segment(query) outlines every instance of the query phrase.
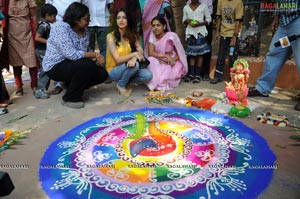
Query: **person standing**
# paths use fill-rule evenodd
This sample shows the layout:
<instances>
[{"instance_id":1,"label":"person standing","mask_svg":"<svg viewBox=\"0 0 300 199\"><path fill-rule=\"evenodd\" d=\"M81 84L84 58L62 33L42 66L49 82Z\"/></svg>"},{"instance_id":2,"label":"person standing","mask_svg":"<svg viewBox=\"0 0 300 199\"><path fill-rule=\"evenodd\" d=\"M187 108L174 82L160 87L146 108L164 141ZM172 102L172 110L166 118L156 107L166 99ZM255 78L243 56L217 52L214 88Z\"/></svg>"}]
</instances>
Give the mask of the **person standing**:
<instances>
[{"instance_id":1,"label":"person standing","mask_svg":"<svg viewBox=\"0 0 300 199\"><path fill-rule=\"evenodd\" d=\"M209 75L210 69L211 58L212 54L212 49L211 51L203 55L203 62L202 66L201 71L202 80L205 81L209 81L210 79ZM208 32L206 37L206 41L209 46L211 46L212 42L213 27L213 23L212 22L208 24L206 24L207 33ZM210 16L213 22L213 0L201 0L199 1L203 4L206 4L209 10Z\"/></svg>"},{"instance_id":2,"label":"person standing","mask_svg":"<svg viewBox=\"0 0 300 199\"><path fill-rule=\"evenodd\" d=\"M200 73L203 81L209 81L210 79L209 75L210 69L211 58L212 54L212 50L209 51L209 52L203 55L203 62ZM212 22L210 23L205 25L207 30L206 41L209 46L211 46L213 36L213 24ZM213 21L214 16L213 11L213 0L199 0L202 4L206 4L209 10L211 20ZM187 3L190 3L191 1L192 0L188 0Z\"/></svg>"},{"instance_id":3,"label":"person standing","mask_svg":"<svg viewBox=\"0 0 300 199\"><path fill-rule=\"evenodd\" d=\"M90 34L90 49L95 52L95 41L97 40L98 47L100 51L101 54L105 57L106 57L106 36L108 32L109 24L110 11L112 8L114 0L83 0L83 2L82 3L86 5L89 9L91 17L91 21L90 21L88 29Z\"/></svg>"},{"instance_id":4,"label":"person standing","mask_svg":"<svg viewBox=\"0 0 300 199\"><path fill-rule=\"evenodd\" d=\"M187 43L186 53L188 57L189 66L188 74L185 78L185 82L189 82L198 83L201 81L201 71L203 60L203 55L211 51L211 47L207 44L206 40L207 32L206 25L210 23L211 21L209 10L206 4L202 4L197 0L191 0L191 3L186 4L183 10L183 23L187 26L185 31Z\"/></svg>"},{"instance_id":5,"label":"person standing","mask_svg":"<svg viewBox=\"0 0 300 199\"><path fill-rule=\"evenodd\" d=\"M296 60L296 64L299 78L300 78L300 28L300 0L277 0L277 5L283 5L286 3L297 5L292 9L285 9L286 6L279 6L275 11L275 17L273 21L271 26L272 32L276 32L275 33L270 44L268 53L267 53L263 70L262 75L257 79L255 87L249 89L248 97L260 96L263 97L268 97L275 85L276 79L284 64L289 58L293 54ZM296 40L288 42L291 44L288 46L283 46L275 47L275 43L285 36L289 37L294 36L298 37ZM300 101L295 106L295 110L300 111Z\"/></svg>"},{"instance_id":6,"label":"person standing","mask_svg":"<svg viewBox=\"0 0 300 199\"><path fill-rule=\"evenodd\" d=\"M21 97L23 94L22 67L23 65L28 66L31 80L31 87L33 91L37 88L38 65L35 53L34 41L36 28L36 15L35 11L37 6L34 0L8 0L6 1L2 1L2 10L5 17L3 21L3 29L4 39L0 56L2 61L3 67L9 69L9 65L13 66L13 70L15 82L17 88L16 95Z\"/></svg>"},{"instance_id":7,"label":"person standing","mask_svg":"<svg viewBox=\"0 0 300 199\"><path fill-rule=\"evenodd\" d=\"M56 20L57 10L53 5L49 4L45 4L45 5L41 7L41 19L38 24L37 31L35 39L36 43L36 54L40 64L42 66L42 61L45 55L46 49L47 40L49 36L51 28L50 23L54 23ZM49 88L50 79L47 75L43 70L43 68L41 67L38 81L38 85L37 89L34 93L34 96L38 99L45 99L49 98L49 96L47 92L48 86Z\"/></svg>"},{"instance_id":8,"label":"person standing","mask_svg":"<svg viewBox=\"0 0 300 199\"><path fill-rule=\"evenodd\" d=\"M238 56L237 51L237 43L239 32L240 32L244 9L242 0L219 0L217 6L217 11L216 15L217 17L217 21L215 35L215 41L219 41L219 49L216 68L214 78L209 82L212 84L216 84L222 81L224 72L225 64L225 59L229 54L229 66L231 67Z\"/></svg>"}]
</instances>

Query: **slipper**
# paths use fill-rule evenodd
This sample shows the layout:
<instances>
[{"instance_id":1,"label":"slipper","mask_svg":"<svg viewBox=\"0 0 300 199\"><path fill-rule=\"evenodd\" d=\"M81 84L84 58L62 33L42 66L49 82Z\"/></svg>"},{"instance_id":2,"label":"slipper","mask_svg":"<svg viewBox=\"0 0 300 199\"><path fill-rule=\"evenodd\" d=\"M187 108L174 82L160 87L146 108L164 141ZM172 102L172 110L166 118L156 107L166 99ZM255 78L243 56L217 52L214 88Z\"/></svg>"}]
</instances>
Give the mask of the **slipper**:
<instances>
[{"instance_id":1,"label":"slipper","mask_svg":"<svg viewBox=\"0 0 300 199\"><path fill-rule=\"evenodd\" d=\"M5 107L1 107L0 110L0 115L2 115L8 113L8 109Z\"/></svg>"},{"instance_id":2,"label":"slipper","mask_svg":"<svg viewBox=\"0 0 300 199\"><path fill-rule=\"evenodd\" d=\"M56 95L61 93L63 90L64 89L58 86L56 86L51 92L52 95Z\"/></svg>"}]
</instances>

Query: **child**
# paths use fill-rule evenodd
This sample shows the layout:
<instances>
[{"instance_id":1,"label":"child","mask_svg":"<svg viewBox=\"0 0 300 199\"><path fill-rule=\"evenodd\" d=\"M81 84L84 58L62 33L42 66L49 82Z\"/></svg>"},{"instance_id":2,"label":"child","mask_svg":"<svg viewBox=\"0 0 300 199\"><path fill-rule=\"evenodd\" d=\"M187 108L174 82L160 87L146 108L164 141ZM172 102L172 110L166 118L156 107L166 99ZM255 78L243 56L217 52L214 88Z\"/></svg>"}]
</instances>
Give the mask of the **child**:
<instances>
[{"instance_id":1,"label":"child","mask_svg":"<svg viewBox=\"0 0 300 199\"><path fill-rule=\"evenodd\" d=\"M238 57L237 50L236 52L237 46L238 36L240 31L243 14L244 9L242 0L219 0L217 6L217 14L216 12L217 20L215 35L215 41L219 41L219 49L216 67L214 78L209 82L212 84L216 84L223 81L223 77L225 65L225 59L229 54L229 67L232 67L233 63Z\"/></svg>"},{"instance_id":2,"label":"child","mask_svg":"<svg viewBox=\"0 0 300 199\"><path fill-rule=\"evenodd\" d=\"M41 19L38 24L37 31L35 39L36 43L36 52L40 65L42 65L42 61L46 51L46 46L47 40L49 36L51 27L50 28L50 23L52 23L56 21L57 9L53 6L50 4L45 4L41 9ZM34 93L35 97L38 99L46 99L50 97L46 91L49 87L50 79L46 74L41 67L38 81L38 85L37 89Z\"/></svg>"},{"instance_id":3,"label":"child","mask_svg":"<svg viewBox=\"0 0 300 199\"><path fill-rule=\"evenodd\" d=\"M188 74L185 78L185 82L190 82L191 80L195 83L199 83L201 79L200 75L203 60L202 55L206 54L206 53L210 52L210 47L207 43L205 38L208 33L205 25L209 24L211 21L211 17L207 5L201 3L197 0L191 0L191 3L186 4L183 10L183 22L186 26L186 36L187 44L186 53L188 57Z\"/></svg>"}]
</instances>

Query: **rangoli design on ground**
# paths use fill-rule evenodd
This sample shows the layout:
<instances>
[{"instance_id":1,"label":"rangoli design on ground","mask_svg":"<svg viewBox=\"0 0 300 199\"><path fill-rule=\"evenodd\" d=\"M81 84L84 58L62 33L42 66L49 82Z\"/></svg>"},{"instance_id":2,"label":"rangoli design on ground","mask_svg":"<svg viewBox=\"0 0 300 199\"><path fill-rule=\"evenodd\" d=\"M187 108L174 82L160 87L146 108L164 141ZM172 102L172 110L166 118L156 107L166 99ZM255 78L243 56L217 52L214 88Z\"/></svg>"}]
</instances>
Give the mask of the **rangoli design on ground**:
<instances>
[{"instance_id":1,"label":"rangoli design on ground","mask_svg":"<svg viewBox=\"0 0 300 199\"><path fill-rule=\"evenodd\" d=\"M162 198L172 199L193 198L207 199L212 198L255 198L266 188L272 177L274 162L276 158L263 138L254 131L238 121L222 115L218 115L207 111L179 108L146 108L108 114L91 120L76 127L65 134L52 143L46 151L40 163L40 179L43 188L50 198L56 199L63 198L88 198L92 199L105 198L157 199Z\"/></svg>"}]
</instances>

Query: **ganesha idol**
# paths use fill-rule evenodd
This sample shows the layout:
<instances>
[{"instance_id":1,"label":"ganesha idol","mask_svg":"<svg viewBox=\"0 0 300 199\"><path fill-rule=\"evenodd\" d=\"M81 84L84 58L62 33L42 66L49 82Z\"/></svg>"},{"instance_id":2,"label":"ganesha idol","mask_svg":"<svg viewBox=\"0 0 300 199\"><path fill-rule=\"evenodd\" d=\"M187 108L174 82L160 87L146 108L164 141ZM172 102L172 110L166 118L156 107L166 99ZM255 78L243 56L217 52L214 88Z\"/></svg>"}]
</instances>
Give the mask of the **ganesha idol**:
<instances>
[{"instance_id":1,"label":"ganesha idol","mask_svg":"<svg viewBox=\"0 0 300 199\"><path fill-rule=\"evenodd\" d=\"M238 59L234 62L233 66L230 70L230 74L231 80L229 83L225 82L226 86L225 89L226 95L229 100L229 103L235 105L240 105L247 106L248 102L246 98L248 94L247 82L248 82L250 70L248 68L248 64L247 60L243 59Z\"/></svg>"}]
</instances>

